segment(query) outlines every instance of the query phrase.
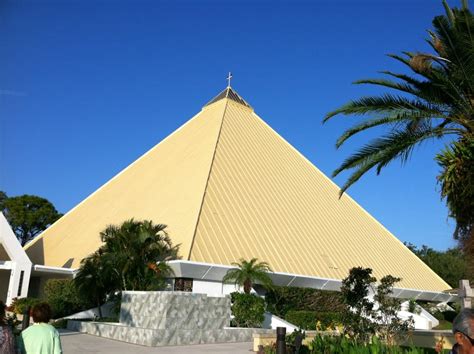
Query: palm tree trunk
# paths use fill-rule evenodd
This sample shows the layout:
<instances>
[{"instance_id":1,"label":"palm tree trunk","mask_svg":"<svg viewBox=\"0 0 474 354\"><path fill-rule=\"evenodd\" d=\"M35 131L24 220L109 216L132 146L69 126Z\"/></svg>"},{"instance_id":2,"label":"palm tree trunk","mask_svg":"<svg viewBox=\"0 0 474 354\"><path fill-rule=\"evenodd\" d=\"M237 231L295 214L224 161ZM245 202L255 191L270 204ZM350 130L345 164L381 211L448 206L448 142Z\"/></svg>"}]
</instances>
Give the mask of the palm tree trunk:
<instances>
[{"instance_id":1,"label":"palm tree trunk","mask_svg":"<svg viewBox=\"0 0 474 354\"><path fill-rule=\"evenodd\" d=\"M248 279L244 281L244 291L246 294L250 294L251 288L252 288L252 284L251 280Z\"/></svg>"}]
</instances>

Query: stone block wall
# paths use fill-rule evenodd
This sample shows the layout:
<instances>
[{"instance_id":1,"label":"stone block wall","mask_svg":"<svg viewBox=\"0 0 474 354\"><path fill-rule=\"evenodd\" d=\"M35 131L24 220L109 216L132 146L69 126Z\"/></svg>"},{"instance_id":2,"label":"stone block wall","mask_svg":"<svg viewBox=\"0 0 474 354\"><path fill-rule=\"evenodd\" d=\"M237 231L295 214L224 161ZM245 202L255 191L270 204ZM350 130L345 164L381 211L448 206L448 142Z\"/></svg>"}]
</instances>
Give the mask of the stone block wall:
<instances>
[{"instance_id":1,"label":"stone block wall","mask_svg":"<svg viewBox=\"0 0 474 354\"><path fill-rule=\"evenodd\" d=\"M68 329L103 337L148 346L160 346L181 345L251 341L253 333L273 333L273 330L248 328L229 328L231 313L230 297L209 297L205 294L201 294L182 292L155 292L127 291L122 293L122 300L120 316L120 323L109 323L68 321Z\"/></svg>"},{"instance_id":2,"label":"stone block wall","mask_svg":"<svg viewBox=\"0 0 474 354\"><path fill-rule=\"evenodd\" d=\"M152 329L182 330L189 329L211 330L224 328L230 325L231 309L230 297L209 297L205 294L199 294L183 292L159 292L125 291L122 295L122 301L120 315L120 323L133 327L138 327Z\"/></svg>"}]
</instances>

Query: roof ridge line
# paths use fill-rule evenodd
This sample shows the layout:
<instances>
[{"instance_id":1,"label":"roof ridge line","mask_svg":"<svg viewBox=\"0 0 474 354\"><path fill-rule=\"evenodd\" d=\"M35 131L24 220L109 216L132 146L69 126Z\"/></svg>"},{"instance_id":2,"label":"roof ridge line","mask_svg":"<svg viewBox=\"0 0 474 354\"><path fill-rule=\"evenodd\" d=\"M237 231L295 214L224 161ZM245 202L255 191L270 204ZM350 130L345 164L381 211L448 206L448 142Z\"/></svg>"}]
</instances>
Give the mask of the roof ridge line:
<instances>
[{"instance_id":1,"label":"roof ridge line","mask_svg":"<svg viewBox=\"0 0 474 354\"><path fill-rule=\"evenodd\" d=\"M186 260L190 261L190 259L195 241L196 236L198 227L201 217L203 207L208 188L210 178L214 164L216 155L217 147L218 147L222 131L222 129L228 105L228 102L226 102L222 115L222 119L215 145L211 162L208 175L205 186L199 210L198 215L194 229L194 231L189 250L189 253Z\"/></svg>"}]
</instances>

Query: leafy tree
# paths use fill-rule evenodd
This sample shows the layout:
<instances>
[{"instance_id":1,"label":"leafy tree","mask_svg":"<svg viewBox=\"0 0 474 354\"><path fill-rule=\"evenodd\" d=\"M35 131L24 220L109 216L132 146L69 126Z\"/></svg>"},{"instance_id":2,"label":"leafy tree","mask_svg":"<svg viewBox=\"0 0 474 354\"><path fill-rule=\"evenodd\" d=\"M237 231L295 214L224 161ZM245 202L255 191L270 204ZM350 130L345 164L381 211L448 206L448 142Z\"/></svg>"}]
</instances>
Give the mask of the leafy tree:
<instances>
[{"instance_id":1,"label":"leafy tree","mask_svg":"<svg viewBox=\"0 0 474 354\"><path fill-rule=\"evenodd\" d=\"M266 288L271 288L273 284L271 279L267 273L272 271L267 262L258 262L257 258L252 258L249 262L241 258L239 262L233 262L232 265L238 268L228 270L223 279L223 283L232 283L244 287L244 293L249 294L254 283L258 282Z\"/></svg>"},{"instance_id":2,"label":"leafy tree","mask_svg":"<svg viewBox=\"0 0 474 354\"><path fill-rule=\"evenodd\" d=\"M396 336L403 336L413 324L412 320L403 320L398 317L401 300L391 297L394 285L402 279L389 275L385 276L381 279L379 284L375 287L376 278L372 276L372 269L359 267L355 267L350 270L348 276L342 282L341 292L346 306L346 310L343 320L345 334L357 342L362 343L367 343L371 340L372 336L376 335L387 344L393 344ZM373 300L369 299L371 294L373 294Z\"/></svg>"},{"instance_id":3,"label":"leafy tree","mask_svg":"<svg viewBox=\"0 0 474 354\"><path fill-rule=\"evenodd\" d=\"M352 136L376 127L387 127L386 134L368 143L347 159L333 172L334 177L343 171L353 170L353 172L341 189L341 194L370 170L375 169L377 173L394 160L407 161L415 147L428 140L439 139L446 136L452 137L453 141L448 149L439 153L436 158L442 169L439 179L442 187L441 196L446 198L451 215L455 218L458 225L456 236L468 239L472 236L474 211L472 199L473 187L472 168L474 161L472 154L474 134L474 18L467 5L467 0L462 0L462 9L452 9L442 0L447 14L433 18L433 31L429 31L428 41L434 53L403 52L403 55L388 55L409 68L415 76L387 71L382 72L389 78L358 80L356 84L378 85L399 92L367 97L354 100L327 114L324 120L325 122L338 114L370 116L344 132L337 141L336 146L340 147Z\"/></svg>"},{"instance_id":4,"label":"leafy tree","mask_svg":"<svg viewBox=\"0 0 474 354\"><path fill-rule=\"evenodd\" d=\"M396 337L402 337L411 327L412 329L414 323L412 318L408 320L403 320L398 317L398 313L401 303L400 299L390 296L392 294L394 285L402 280L399 278L388 275L381 278L380 283L377 287L374 299L377 305L377 308L373 316L377 324L377 333L380 339L390 345L394 345Z\"/></svg>"},{"instance_id":5,"label":"leafy tree","mask_svg":"<svg viewBox=\"0 0 474 354\"><path fill-rule=\"evenodd\" d=\"M7 197L4 192L0 192L0 204L1 210L5 216L21 244L23 246L48 227L62 216L55 208L53 204L44 198L32 195L25 195L14 197Z\"/></svg>"},{"instance_id":6,"label":"leafy tree","mask_svg":"<svg viewBox=\"0 0 474 354\"><path fill-rule=\"evenodd\" d=\"M374 303L368 297L370 292L374 292L373 284L377 280L372 275L372 269L368 268L356 267L351 269L348 276L342 282L341 291L344 302L346 306L346 310L343 322L345 326L344 330L350 337L362 342L366 342L375 334L376 328L375 324L371 319L374 307Z\"/></svg>"},{"instance_id":7,"label":"leafy tree","mask_svg":"<svg viewBox=\"0 0 474 354\"><path fill-rule=\"evenodd\" d=\"M425 245L419 248L412 244L409 243L405 245L414 253L436 273L448 283L451 287L456 288L458 287L460 279L469 279L467 271L467 263L465 253L463 249L457 247L449 249L445 251L437 251Z\"/></svg>"},{"instance_id":8,"label":"leafy tree","mask_svg":"<svg viewBox=\"0 0 474 354\"><path fill-rule=\"evenodd\" d=\"M0 210L3 211L4 209L4 202L8 199L7 195L4 191L0 191Z\"/></svg>"}]
</instances>

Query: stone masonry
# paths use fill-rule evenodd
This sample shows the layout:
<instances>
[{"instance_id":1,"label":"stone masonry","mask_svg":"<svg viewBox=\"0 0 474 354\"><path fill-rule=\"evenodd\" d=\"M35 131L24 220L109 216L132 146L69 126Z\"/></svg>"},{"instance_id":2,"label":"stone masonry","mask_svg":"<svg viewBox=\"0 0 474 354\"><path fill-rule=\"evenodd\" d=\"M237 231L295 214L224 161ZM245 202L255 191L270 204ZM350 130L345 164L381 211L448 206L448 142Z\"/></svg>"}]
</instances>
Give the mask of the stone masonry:
<instances>
[{"instance_id":1,"label":"stone masonry","mask_svg":"<svg viewBox=\"0 0 474 354\"><path fill-rule=\"evenodd\" d=\"M252 341L253 333L271 333L273 330L245 328L229 328L231 314L230 297L209 297L205 294L201 294L182 292L164 292L126 291L122 295L122 300L119 323L68 321L68 329L136 344L152 346L181 345Z\"/></svg>"}]
</instances>

